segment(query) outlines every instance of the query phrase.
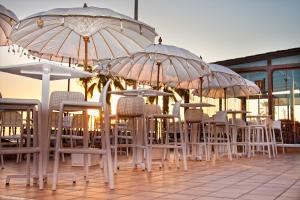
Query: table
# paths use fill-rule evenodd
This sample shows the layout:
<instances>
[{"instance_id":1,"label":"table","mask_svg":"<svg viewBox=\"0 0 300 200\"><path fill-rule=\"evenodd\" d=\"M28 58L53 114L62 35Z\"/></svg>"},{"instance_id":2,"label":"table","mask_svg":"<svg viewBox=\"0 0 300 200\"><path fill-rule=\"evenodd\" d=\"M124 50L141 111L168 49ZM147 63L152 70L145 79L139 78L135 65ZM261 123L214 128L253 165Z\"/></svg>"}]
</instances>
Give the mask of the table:
<instances>
[{"instance_id":1,"label":"table","mask_svg":"<svg viewBox=\"0 0 300 200\"><path fill-rule=\"evenodd\" d=\"M200 103L184 103L180 104L181 107L188 108L200 108L202 109L204 107L215 107L215 105L209 103L205 103L204 102ZM197 133L197 125L193 123L191 127L191 143L196 143L197 141L197 137L196 139ZM196 145L192 145L192 160L195 160L197 156L196 155L197 146Z\"/></svg>"},{"instance_id":2,"label":"table","mask_svg":"<svg viewBox=\"0 0 300 200\"><path fill-rule=\"evenodd\" d=\"M38 117L35 112L35 111L39 111L41 108L41 102L35 99L22 99L4 98L0 98L0 111L27 111L26 119L27 141L27 150L20 150L24 152L28 152L27 155L27 168L26 166L27 175L9 175L7 178L7 184L9 183L9 179L12 178L27 178L27 184L30 185L30 177L28 177L30 174L30 162L29 164L30 158L30 152L32 153L41 152L40 146L42 142L42 138L40 137L41 131L41 126L38 125L41 123L41 112L38 112ZM38 166L43 163L42 162L40 158L39 161L40 163L37 162L38 158L36 156L34 153L33 170L35 174L35 177L39 177L40 179L39 185L41 190L43 188L42 177L42 171L39 172L38 169L42 169L42 166ZM34 112L33 113L33 122L36 123L34 127L33 147L31 148L30 139L31 141L30 128L30 111ZM6 150L7 153L13 153L14 150ZM38 139L39 141L36 140Z\"/></svg>"},{"instance_id":3,"label":"table","mask_svg":"<svg viewBox=\"0 0 300 200\"><path fill-rule=\"evenodd\" d=\"M95 75L78 69L62 66L54 63L46 62L37 62L35 63L31 63L15 65L5 66L0 67L0 71L12 74L19 75L36 79L42 80L41 109L41 133L42 141L41 145L43 158L43 170L44 176L47 176L48 159L49 149L49 139L48 120L49 98L50 80L60 80L74 78L91 77Z\"/></svg>"},{"instance_id":4,"label":"table","mask_svg":"<svg viewBox=\"0 0 300 200\"><path fill-rule=\"evenodd\" d=\"M156 96L170 96L174 94L166 92L165 92L157 90L152 89L140 88L139 89L125 90L111 91L108 93L113 94L124 96L141 96L145 97Z\"/></svg>"},{"instance_id":5,"label":"table","mask_svg":"<svg viewBox=\"0 0 300 200\"><path fill-rule=\"evenodd\" d=\"M244 110L226 110L227 114L232 114L232 125L231 123L232 131L232 144L233 142L232 149L232 153L238 155L237 147L236 143L237 145L237 136L238 132L237 128L238 128L235 122L236 118L236 114L244 114L251 113L251 112Z\"/></svg>"},{"instance_id":6,"label":"table","mask_svg":"<svg viewBox=\"0 0 300 200\"><path fill-rule=\"evenodd\" d=\"M199 108L206 107L215 107L215 105L208 103L183 103L179 106L188 108L192 108L201 107Z\"/></svg>"},{"instance_id":7,"label":"table","mask_svg":"<svg viewBox=\"0 0 300 200\"><path fill-rule=\"evenodd\" d=\"M250 118L260 118L258 119L262 118L266 118L272 116L270 115L248 115L245 117Z\"/></svg>"},{"instance_id":8,"label":"table","mask_svg":"<svg viewBox=\"0 0 300 200\"><path fill-rule=\"evenodd\" d=\"M125 90L111 91L108 93L112 94L124 96L140 96L144 97L155 96L170 96L174 94L170 93L169 93L152 89L140 88L139 89ZM144 169L145 164L143 162L143 152L141 148L138 148L137 150L135 159L136 159L133 164L135 165L140 164ZM144 141L143 140L143 134L137 134L136 140L136 144L139 145L143 145ZM137 123L137 132L143 131L143 120L141 119L139 119Z\"/></svg>"},{"instance_id":9,"label":"table","mask_svg":"<svg viewBox=\"0 0 300 200\"><path fill-rule=\"evenodd\" d=\"M233 124L234 122L234 121L236 118L236 114L243 114L252 113L250 111L242 110L227 110L227 112L226 110L227 114L232 114Z\"/></svg>"}]
</instances>

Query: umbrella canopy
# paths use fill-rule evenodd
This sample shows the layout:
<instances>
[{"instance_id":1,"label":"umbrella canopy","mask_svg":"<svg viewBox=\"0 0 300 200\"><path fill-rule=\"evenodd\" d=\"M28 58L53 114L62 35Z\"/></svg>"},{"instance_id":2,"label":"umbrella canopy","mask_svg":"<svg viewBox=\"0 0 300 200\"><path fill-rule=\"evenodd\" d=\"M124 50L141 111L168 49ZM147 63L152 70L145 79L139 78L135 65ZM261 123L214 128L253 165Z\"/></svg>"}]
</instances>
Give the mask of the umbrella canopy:
<instances>
[{"instance_id":1,"label":"umbrella canopy","mask_svg":"<svg viewBox=\"0 0 300 200\"><path fill-rule=\"evenodd\" d=\"M5 46L10 44L10 40L8 38L12 30L12 26L16 24L18 21L18 19L16 15L11 11L7 9L3 6L0 3L0 46Z\"/></svg>"},{"instance_id":2,"label":"umbrella canopy","mask_svg":"<svg viewBox=\"0 0 300 200\"><path fill-rule=\"evenodd\" d=\"M244 79L244 81L245 83L225 88L223 87L210 87L212 88L205 87L203 88L202 95L206 97L215 98L229 98L246 97L254 95L257 95L261 93L260 88L253 82L246 79ZM198 90L194 90L193 93L195 95L200 95L200 91Z\"/></svg>"},{"instance_id":3,"label":"umbrella canopy","mask_svg":"<svg viewBox=\"0 0 300 200\"><path fill-rule=\"evenodd\" d=\"M175 46L165 45L161 45L161 37L158 44L153 44L149 46L142 51L135 53L129 57L125 57L113 60L107 64L108 70L112 75L122 77L122 78L135 80L141 83L145 83L151 85L158 85L159 83L164 84L172 82L177 82L190 80L207 75L211 72L210 71L206 63L199 57L189 51ZM101 70L103 66L99 66L97 69Z\"/></svg>"},{"instance_id":4,"label":"umbrella canopy","mask_svg":"<svg viewBox=\"0 0 300 200\"><path fill-rule=\"evenodd\" d=\"M244 78L235 72L228 68L217 64L208 64L211 73L209 76L205 76L202 78L195 79L190 81L185 81L177 83L171 83L170 86L175 87L186 89L197 89L201 88L201 84L202 84L202 88L227 88L236 85L240 85L245 84L245 82Z\"/></svg>"},{"instance_id":5,"label":"umbrella canopy","mask_svg":"<svg viewBox=\"0 0 300 200\"><path fill-rule=\"evenodd\" d=\"M32 15L20 21L11 34L11 38L13 42L28 50L30 54L42 58L59 62L70 62L74 64L82 64L87 65L87 60L92 65L102 59L110 59L127 56L134 52L141 50L153 42L156 35L155 29L143 23L109 9L105 8L89 7L85 6L80 8L58 8Z\"/></svg>"}]
</instances>

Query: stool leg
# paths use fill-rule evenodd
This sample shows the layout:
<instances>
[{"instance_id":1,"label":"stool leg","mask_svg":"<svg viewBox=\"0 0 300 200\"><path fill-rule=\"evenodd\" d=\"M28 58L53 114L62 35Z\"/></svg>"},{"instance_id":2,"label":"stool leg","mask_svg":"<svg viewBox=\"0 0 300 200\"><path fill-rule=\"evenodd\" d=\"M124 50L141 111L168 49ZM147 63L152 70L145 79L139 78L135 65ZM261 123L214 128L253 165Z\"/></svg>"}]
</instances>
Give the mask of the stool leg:
<instances>
[{"instance_id":1,"label":"stool leg","mask_svg":"<svg viewBox=\"0 0 300 200\"><path fill-rule=\"evenodd\" d=\"M118 149L118 130L119 132L118 127L118 126L117 123L115 128L114 135L114 173L117 173L118 167L118 161L117 157L118 157L117 153Z\"/></svg>"},{"instance_id":2,"label":"stool leg","mask_svg":"<svg viewBox=\"0 0 300 200\"><path fill-rule=\"evenodd\" d=\"M105 126L105 136L106 150L107 160L108 170L109 186L110 189L114 189L115 188L114 183L114 177L112 161L111 151L110 140L110 129L109 122L110 124L109 117L109 112L107 107L105 110L104 124Z\"/></svg>"},{"instance_id":3,"label":"stool leg","mask_svg":"<svg viewBox=\"0 0 300 200\"><path fill-rule=\"evenodd\" d=\"M83 145L86 150L88 147L88 142L89 138L88 123L89 118L88 117L87 110L84 110L83 112L84 116L84 120L83 124L84 122L83 139ZM85 154L83 155L84 161L85 177L86 182L89 182L89 170L88 155L91 155L89 154Z\"/></svg>"},{"instance_id":4,"label":"stool leg","mask_svg":"<svg viewBox=\"0 0 300 200\"><path fill-rule=\"evenodd\" d=\"M29 149L31 141L30 124L30 111L28 108L26 115L26 123L27 139L27 146ZM26 156L26 177L27 181L26 182L27 186L30 186L30 156L29 152Z\"/></svg>"},{"instance_id":5,"label":"stool leg","mask_svg":"<svg viewBox=\"0 0 300 200\"><path fill-rule=\"evenodd\" d=\"M282 130L280 128L280 135L281 139L282 149L283 154L285 154L285 149L283 145L284 144L283 139Z\"/></svg>"},{"instance_id":6,"label":"stool leg","mask_svg":"<svg viewBox=\"0 0 300 200\"><path fill-rule=\"evenodd\" d=\"M54 157L54 161L53 176L52 190L54 191L56 190L58 174L59 160L60 157L59 154L61 139L62 130L63 116L63 110L61 109L59 113L58 131L56 137L56 141Z\"/></svg>"},{"instance_id":7,"label":"stool leg","mask_svg":"<svg viewBox=\"0 0 300 200\"><path fill-rule=\"evenodd\" d=\"M180 120L181 119L178 119L179 123L179 128L181 141L181 145L183 156L183 160L184 170L186 171L188 170L187 161L186 145L186 144L183 139L184 138L183 133L182 126ZM175 123L175 118L174 121ZM176 127L176 122L175 125Z\"/></svg>"}]
</instances>

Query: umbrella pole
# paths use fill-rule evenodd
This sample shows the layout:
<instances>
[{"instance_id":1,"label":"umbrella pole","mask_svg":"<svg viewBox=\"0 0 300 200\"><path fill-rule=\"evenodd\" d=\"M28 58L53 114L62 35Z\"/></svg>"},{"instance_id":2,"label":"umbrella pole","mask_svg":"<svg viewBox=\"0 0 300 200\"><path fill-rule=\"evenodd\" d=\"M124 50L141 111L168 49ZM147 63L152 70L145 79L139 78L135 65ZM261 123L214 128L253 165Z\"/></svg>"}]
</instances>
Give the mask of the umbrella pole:
<instances>
[{"instance_id":1,"label":"umbrella pole","mask_svg":"<svg viewBox=\"0 0 300 200\"><path fill-rule=\"evenodd\" d=\"M70 79L68 79L68 83L67 90L69 93L70 89ZM69 58L69 67L71 67L71 58Z\"/></svg>"},{"instance_id":2,"label":"umbrella pole","mask_svg":"<svg viewBox=\"0 0 300 200\"><path fill-rule=\"evenodd\" d=\"M258 95L258 115L260 115L260 95Z\"/></svg>"},{"instance_id":3,"label":"umbrella pole","mask_svg":"<svg viewBox=\"0 0 300 200\"><path fill-rule=\"evenodd\" d=\"M84 36L83 39L84 39L85 51L84 67L84 71L86 71L88 67L87 60L88 62L88 48L89 36ZM87 80L85 80L84 83L85 97L85 101L87 101L87 89L88 91L87 86Z\"/></svg>"},{"instance_id":4,"label":"umbrella pole","mask_svg":"<svg viewBox=\"0 0 300 200\"><path fill-rule=\"evenodd\" d=\"M199 85L200 89L199 87L200 91L200 103L202 103L203 89L203 85L202 87L203 82L203 78L201 76L200 78L200 87Z\"/></svg>"},{"instance_id":5,"label":"umbrella pole","mask_svg":"<svg viewBox=\"0 0 300 200\"><path fill-rule=\"evenodd\" d=\"M160 64L161 63L157 62L158 71L157 76L157 90L159 90L159 83L160 69ZM158 104L158 95L156 98L156 104Z\"/></svg>"},{"instance_id":6,"label":"umbrella pole","mask_svg":"<svg viewBox=\"0 0 300 200\"><path fill-rule=\"evenodd\" d=\"M224 88L224 106L225 112L227 109L227 101L226 88Z\"/></svg>"}]
</instances>

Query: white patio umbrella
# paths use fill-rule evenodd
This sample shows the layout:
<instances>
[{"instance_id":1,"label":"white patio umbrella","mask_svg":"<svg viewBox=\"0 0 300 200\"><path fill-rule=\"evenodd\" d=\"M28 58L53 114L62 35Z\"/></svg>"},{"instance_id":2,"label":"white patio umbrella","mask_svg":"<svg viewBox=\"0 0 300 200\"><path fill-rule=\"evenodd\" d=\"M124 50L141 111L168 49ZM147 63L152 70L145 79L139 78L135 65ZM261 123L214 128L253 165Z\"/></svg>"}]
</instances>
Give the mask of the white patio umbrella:
<instances>
[{"instance_id":1,"label":"white patio umbrella","mask_svg":"<svg viewBox=\"0 0 300 200\"><path fill-rule=\"evenodd\" d=\"M190 81L185 81L177 83L171 83L170 86L173 87L181 88L186 89L199 89L200 102L201 101L202 103L202 96L206 96L202 94L202 89L205 88L227 88L236 85L241 85L245 84L245 82L244 78L240 76L240 75L228 68L217 64L208 64L211 74L208 76L201 77Z\"/></svg>"},{"instance_id":2,"label":"white patio umbrella","mask_svg":"<svg viewBox=\"0 0 300 200\"><path fill-rule=\"evenodd\" d=\"M34 14L20 21L11 34L11 38L13 42L28 50L33 55L49 60L68 63L70 57L73 64L84 64L85 60L92 64L96 63L100 60L105 59L113 59L119 57L127 56L137 51L140 51L153 42L156 35L155 29L139 21L137 21L127 16L106 8L87 7L85 3L85 7L69 8L58 8L47 11Z\"/></svg>"},{"instance_id":3,"label":"white patio umbrella","mask_svg":"<svg viewBox=\"0 0 300 200\"><path fill-rule=\"evenodd\" d=\"M151 85L159 86L159 84L166 84L172 82L177 82L190 80L207 75L210 73L208 66L202 59L189 51L175 46L161 44L162 41L160 37L159 44L154 44L150 45L143 50L133 54L129 57L120 58L113 60L107 64L107 68L108 72L114 76L118 76L127 79L135 80L135 81ZM103 66L95 68L101 71Z\"/></svg>"},{"instance_id":4,"label":"white patio umbrella","mask_svg":"<svg viewBox=\"0 0 300 200\"><path fill-rule=\"evenodd\" d=\"M85 3L84 7L70 8L58 8L47 11L34 14L20 21L11 34L11 38L14 43L28 50L30 54L44 59L72 64L83 64L86 70L88 65L92 65L103 59L112 59L127 56L143 49L150 44L152 44L156 35L155 29L139 21L137 21L129 17L106 8L88 7Z\"/></svg>"},{"instance_id":5,"label":"white patio umbrella","mask_svg":"<svg viewBox=\"0 0 300 200\"><path fill-rule=\"evenodd\" d=\"M261 92L259 87L253 82L246 79L243 80L245 80L245 84L236 85L229 87L224 88L222 87L210 87L212 88L204 87L203 90L203 96L213 98L232 98L243 97L247 97L260 94ZM194 89L193 94L198 95L200 95L200 91L199 90L195 90Z\"/></svg>"},{"instance_id":6,"label":"white patio umbrella","mask_svg":"<svg viewBox=\"0 0 300 200\"><path fill-rule=\"evenodd\" d=\"M16 15L11 11L6 8L0 4L0 46L6 46L10 44L11 43L9 39L8 39L14 25L19 21Z\"/></svg>"},{"instance_id":7,"label":"white patio umbrella","mask_svg":"<svg viewBox=\"0 0 300 200\"><path fill-rule=\"evenodd\" d=\"M213 98L224 98L225 100L225 110L226 108L226 99L229 98L247 97L261 94L260 88L253 82L246 79L244 79L244 83L239 84L227 87L213 87L215 86L209 87L203 87L202 94L203 96ZM193 91L194 96L195 95L200 96L201 93L199 89Z\"/></svg>"}]
</instances>

